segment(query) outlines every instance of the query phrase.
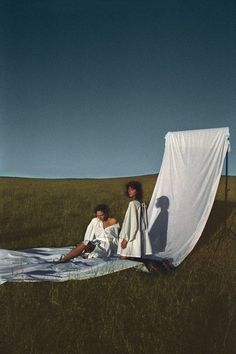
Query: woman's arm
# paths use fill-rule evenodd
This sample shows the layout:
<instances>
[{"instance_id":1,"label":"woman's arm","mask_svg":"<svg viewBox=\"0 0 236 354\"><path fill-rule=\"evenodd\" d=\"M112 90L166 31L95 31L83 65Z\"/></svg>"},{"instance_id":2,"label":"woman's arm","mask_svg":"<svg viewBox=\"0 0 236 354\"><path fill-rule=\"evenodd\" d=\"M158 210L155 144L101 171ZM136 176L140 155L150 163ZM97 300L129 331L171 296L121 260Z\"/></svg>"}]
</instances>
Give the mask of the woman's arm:
<instances>
[{"instance_id":1,"label":"woman's arm","mask_svg":"<svg viewBox=\"0 0 236 354\"><path fill-rule=\"evenodd\" d=\"M88 224L84 237L84 241L92 241L94 239L95 229L96 224L98 220L96 219L98 218L93 218L89 224Z\"/></svg>"},{"instance_id":2,"label":"woman's arm","mask_svg":"<svg viewBox=\"0 0 236 354\"><path fill-rule=\"evenodd\" d=\"M125 217L120 237L122 239L121 244L121 248L125 249L127 246L128 242L132 242L134 240L139 229L139 215L138 210L134 202L130 202Z\"/></svg>"}]
</instances>

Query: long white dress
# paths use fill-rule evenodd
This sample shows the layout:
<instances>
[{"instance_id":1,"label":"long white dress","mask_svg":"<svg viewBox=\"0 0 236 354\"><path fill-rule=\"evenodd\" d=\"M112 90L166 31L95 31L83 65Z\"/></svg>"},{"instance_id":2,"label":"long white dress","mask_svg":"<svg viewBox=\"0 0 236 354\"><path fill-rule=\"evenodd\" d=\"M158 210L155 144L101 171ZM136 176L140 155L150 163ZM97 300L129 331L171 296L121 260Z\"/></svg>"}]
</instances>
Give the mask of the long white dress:
<instances>
[{"instance_id":1,"label":"long white dress","mask_svg":"<svg viewBox=\"0 0 236 354\"><path fill-rule=\"evenodd\" d=\"M102 258L111 256L112 254L116 254L117 250L118 242L118 235L120 227L119 223L117 223L108 227L104 228L101 220L97 218L93 218L87 227L84 238L84 243L86 244L90 241L95 241L96 246L93 252L88 255L88 258L93 258L102 257Z\"/></svg>"},{"instance_id":2,"label":"long white dress","mask_svg":"<svg viewBox=\"0 0 236 354\"><path fill-rule=\"evenodd\" d=\"M142 257L152 254L151 244L149 240L148 233L147 212L145 203L141 203L136 200L132 200L129 204L128 208L126 212L121 231L119 237L119 242L118 249L117 253L122 256L133 257ZM121 243L123 239L128 240L127 247L124 249L121 248Z\"/></svg>"}]
</instances>

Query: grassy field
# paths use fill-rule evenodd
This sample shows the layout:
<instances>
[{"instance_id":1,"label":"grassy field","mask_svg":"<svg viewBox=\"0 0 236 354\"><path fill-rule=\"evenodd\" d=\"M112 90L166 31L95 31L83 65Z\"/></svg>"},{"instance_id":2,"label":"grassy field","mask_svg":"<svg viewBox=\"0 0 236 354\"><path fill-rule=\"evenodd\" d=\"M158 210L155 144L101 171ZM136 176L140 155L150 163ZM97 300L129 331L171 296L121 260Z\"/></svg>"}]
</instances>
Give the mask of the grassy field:
<instances>
[{"instance_id":1,"label":"grassy field","mask_svg":"<svg viewBox=\"0 0 236 354\"><path fill-rule=\"evenodd\" d=\"M224 200L224 178L222 177L211 215L201 238L194 250L176 270L156 275L129 270L89 280L60 283L6 283L0 287L1 309L0 342L0 351L5 354L12 353L22 354L35 353L138 353L176 354L181 353L212 354L230 354L236 352L236 235L236 178L230 176L227 209ZM1 248L18 249L32 247L62 246L70 245L83 238L85 227L93 215L93 208L98 203L104 202L110 205L112 213L118 220L122 221L128 202L124 194L124 185L130 178L99 180L55 180L0 178L0 238ZM156 175L138 177L143 184L145 192L145 202L149 202L156 179ZM225 228L225 216L227 212L227 228Z\"/></svg>"}]
</instances>

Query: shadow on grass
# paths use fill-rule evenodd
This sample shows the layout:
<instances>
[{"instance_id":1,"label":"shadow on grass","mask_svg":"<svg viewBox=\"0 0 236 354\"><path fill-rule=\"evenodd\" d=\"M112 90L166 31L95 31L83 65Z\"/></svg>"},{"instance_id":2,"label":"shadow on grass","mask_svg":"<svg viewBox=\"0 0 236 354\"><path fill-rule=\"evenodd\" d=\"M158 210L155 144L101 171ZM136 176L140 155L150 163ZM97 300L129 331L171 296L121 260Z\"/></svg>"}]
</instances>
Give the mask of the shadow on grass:
<instances>
[{"instance_id":1,"label":"shadow on grass","mask_svg":"<svg viewBox=\"0 0 236 354\"><path fill-rule=\"evenodd\" d=\"M207 244L212 241L217 237L219 238L223 238L227 236L229 229L229 225L228 221L232 216L233 213L236 212L236 203L227 202L227 204L223 201L215 201L208 220L201 237L196 245L196 249L204 247Z\"/></svg>"}]
</instances>

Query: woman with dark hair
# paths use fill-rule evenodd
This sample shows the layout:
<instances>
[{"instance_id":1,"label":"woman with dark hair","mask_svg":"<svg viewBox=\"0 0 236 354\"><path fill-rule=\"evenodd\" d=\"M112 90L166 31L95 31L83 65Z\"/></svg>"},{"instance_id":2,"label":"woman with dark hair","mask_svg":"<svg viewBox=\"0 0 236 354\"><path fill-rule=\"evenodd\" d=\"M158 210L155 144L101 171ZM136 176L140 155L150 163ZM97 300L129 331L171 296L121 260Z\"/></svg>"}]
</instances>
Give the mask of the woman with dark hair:
<instances>
[{"instance_id":1,"label":"woman with dark hair","mask_svg":"<svg viewBox=\"0 0 236 354\"><path fill-rule=\"evenodd\" d=\"M118 240L118 232L120 227L115 218L109 218L109 207L105 204L99 204L94 209L96 217L92 219L88 226L84 237L84 241L80 243L67 254L61 257L60 262L65 262L69 260L78 256L82 256L84 258L95 258L99 257L106 258L113 254L115 254L117 250Z\"/></svg>"},{"instance_id":2,"label":"woman with dark hair","mask_svg":"<svg viewBox=\"0 0 236 354\"><path fill-rule=\"evenodd\" d=\"M128 257L142 258L141 257L152 253L149 239L148 234L147 215L146 206L142 199L143 195L142 186L140 182L136 181L130 181L126 186L126 194L131 200L127 209L121 231L119 237L118 253L121 259L125 259Z\"/></svg>"}]
</instances>

